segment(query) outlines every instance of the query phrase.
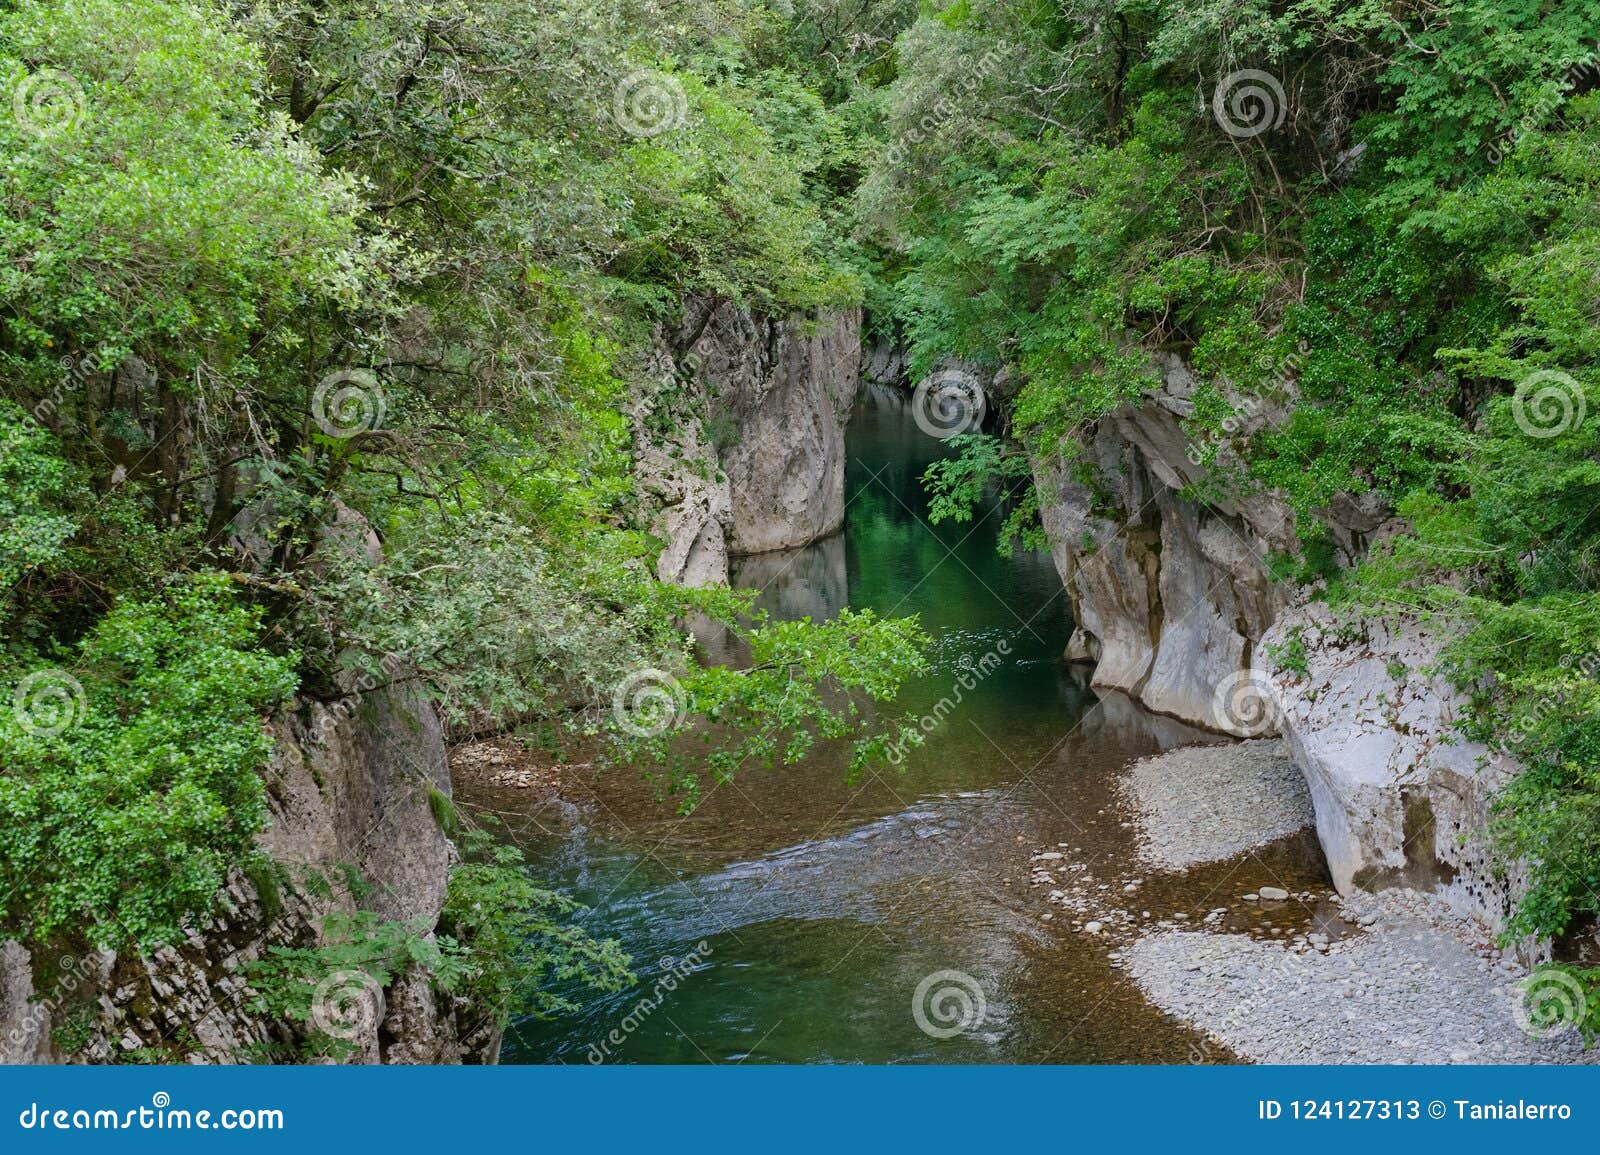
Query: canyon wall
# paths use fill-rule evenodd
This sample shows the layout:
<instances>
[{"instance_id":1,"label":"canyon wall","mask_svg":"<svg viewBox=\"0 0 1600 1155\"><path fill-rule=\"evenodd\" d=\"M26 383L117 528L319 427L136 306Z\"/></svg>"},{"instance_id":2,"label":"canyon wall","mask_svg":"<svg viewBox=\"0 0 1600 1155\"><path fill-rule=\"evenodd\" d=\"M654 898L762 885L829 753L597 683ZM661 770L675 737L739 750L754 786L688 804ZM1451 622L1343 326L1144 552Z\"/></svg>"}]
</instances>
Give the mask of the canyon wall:
<instances>
[{"instance_id":1,"label":"canyon wall","mask_svg":"<svg viewBox=\"0 0 1600 1155\"><path fill-rule=\"evenodd\" d=\"M1286 612L1263 636L1255 658L1269 680L1265 686L1291 755L1305 776L1314 802L1318 832L1334 883L1341 892L1398 885L1438 891L1493 930L1499 931L1525 885L1525 872L1516 864L1498 871L1486 835L1494 791L1521 768L1519 764L1461 736L1457 727L1464 700L1456 689L1433 671L1448 636L1412 621L1342 620L1324 605L1314 603ZM1290 650L1297 656L1286 664L1281 655Z\"/></svg>"},{"instance_id":2,"label":"canyon wall","mask_svg":"<svg viewBox=\"0 0 1600 1155\"><path fill-rule=\"evenodd\" d=\"M1207 470L1194 463L1180 420L1193 414L1194 377L1174 358L1160 363L1162 386L1137 406L1124 406L1098 423L1077 460L1035 460L1034 470L1044 527L1071 603L1076 628L1067 652L1070 659L1093 664L1092 685L1125 693L1152 710L1194 724L1233 733L1247 733L1212 707L1218 690L1229 677L1249 669L1255 643L1289 600L1289 592L1268 578L1267 554L1292 548L1294 523L1286 507L1270 495L1205 504L1187 500L1180 492L1205 480Z\"/></svg>"},{"instance_id":3,"label":"canyon wall","mask_svg":"<svg viewBox=\"0 0 1600 1155\"><path fill-rule=\"evenodd\" d=\"M660 579L687 585L726 584L729 557L764 553L808 544L840 528L844 509L844 430L862 374L861 313L855 310L821 316L764 317L722 300L690 299L677 323L658 330L647 375L651 392L637 397L633 411L635 474L650 531L666 543L656 565Z\"/></svg>"},{"instance_id":4,"label":"canyon wall","mask_svg":"<svg viewBox=\"0 0 1600 1155\"><path fill-rule=\"evenodd\" d=\"M1485 835L1492 792L1516 767L1459 738L1455 727L1463 699L1452 685L1428 673L1445 639L1414 623L1336 624L1327 607L1307 603L1312 593L1269 578L1268 555L1296 551L1293 512L1271 492L1246 497L1196 496L1222 492L1180 423L1193 413L1194 377L1179 358L1158 358L1161 386L1098 422L1075 460L1035 459L1034 471L1044 526L1077 623L1066 656L1091 667L1094 688L1124 693L1153 711L1236 737L1281 733L1310 787L1332 879L1340 891L1407 884L1436 889L1497 930L1523 885L1518 869L1496 876ZM1371 497L1341 497L1324 516L1339 565L1349 565L1399 525ZM1234 431L1246 435L1281 415L1261 409ZM1232 450L1222 441L1216 460L1227 466Z\"/></svg>"},{"instance_id":5,"label":"canyon wall","mask_svg":"<svg viewBox=\"0 0 1600 1155\"><path fill-rule=\"evenodd\" d=\"M104 1062L130 1059L219 1063L280 1059L297 1054L306 1028L258 1009L246 973L273 947L316 947L323 917L334 911L355 911L358 903L342 880L353 867L371 888L358 904L385 920L407 921L427 931L438 921L454 851L433 814L432 795L450 793L444 738L432 706L413 688L380 688L335 704L310 704L272 719L275 752L266 776L272 820L258 843L285 871L281 881L252 880L235 871L229 878L218 912L193 926L186 940L141 957L104 951L36 958L14 941L0 947L0 1062ZM494 1027L472 1026L469 1009L436 992L425 974L408 969L384 988L352 971L329 975L325 992L335 1033L349 1044L348 1061L422 1063L496 1060L500 1040Z\"/></svg>"}]
</instances>

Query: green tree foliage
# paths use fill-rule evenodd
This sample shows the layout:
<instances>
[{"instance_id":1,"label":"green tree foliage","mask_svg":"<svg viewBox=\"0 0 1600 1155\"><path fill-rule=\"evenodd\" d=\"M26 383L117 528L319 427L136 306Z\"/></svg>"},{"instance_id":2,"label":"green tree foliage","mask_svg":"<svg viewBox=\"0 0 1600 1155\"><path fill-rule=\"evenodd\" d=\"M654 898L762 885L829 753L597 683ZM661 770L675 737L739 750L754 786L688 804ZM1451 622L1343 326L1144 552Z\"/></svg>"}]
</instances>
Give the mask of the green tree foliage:
<instances>
[{"instance_id":1,"label":"green tree foliage","mask_svg":"<svg viewBox=\"0 0 1600 1155\"><path fill-rule=\"evenodd\" d=\"M880 619L870 610L844 609L832 620L771 622L763 612L750 610L748 596L698 590L689 601L720 623L750 656L741 666L687 665L681 678L649 676L633 695L645 709L634 712L632 740L622 747L627 759L660 768L659 777L670 792L680 794L685 813L697 804L703 788L702 772L708 770L715 783L729 783L740 768L767 768L799 762L820 739L851 740L850 774L884 761L891 746L916 731L906 720L887 723L877 717L872 703L891 703L905 679L927 672L923 655L928 641L915 618ZM685 750L681 720L702 718L707 725L698 735L701 750Z\"/></svg>"},{"instance_id":2,"label":"green tree foliage","mask_svg":"<svg viewBox=\"0 0 1600 1155\"><path fill-rule=\"evenodd\" d=\"M871 714L920 663L916 625L862 618L807 627L752 620L747 598L666 590L653 580L632 489L630 397L650 387L651 336L695 293L778 314L858 304L869 270L841 221L872 119L856 78L888 50L885 37L845 48L823 67L802 46L851 36L843 13L820 7L794 19L714 0L686 15L634 0L413 0L222 4L207 0L16 0L0 13L0 690L56 685L41 710L0 715L1 932L36 943L84 928L98 945L141 950L179 937L211 908L228 869L256 870L273 712L416 679L456 728L531 725L589 731L693 794L700 773L796 757L818 738L853 738L865 759L887 739ZM306 967L332 960L384 977L415 963L501 1017L517 1005L551 1011L562 982L620 982L624 960L569 926L570 905L486 851L458 870L441 928L391 927L363 915L328 927L322 954L280 957L263 977L281 1014L302 1015ZM663 670L685 689L684 733L704 726L722 740L684 759L618 728L615 688L638 669ZM750 670L702 668L680 622L702 608L714 611L761 656Z\"/></svg>"},{"instance_id":3,"label":"green tree foliage","mask_svg":"<svg viewBox=\"0 0 1600 1155\"><path fill-rule=\"evenodd\" d=\"M5 685L17 687L13 706L0 715L0 925L39 942L64 932L83 933L98 946L165 942L180 937L186 916L211 907L230 867L253 862L252 839L265 822L265 789L260 776L272 749L260 719L294 690L293 662L258 648L260 612L234 605L227 577L213 573L175 584L154 600L121 599L80 643L48 665L41 654L0 666Z\"/></svg>"},{"instance_id":4,"label":"green tree foliage","mask_svg":"<svg viewBox=\"0 0 1600 1155\"><path fill-rule=\"evenodd\" d=\"M1023 449L1071 455L1095 422L1154 383L1152 352L1177 352L1200 371L1191 430L1199 445L1231 442L1240 465L1211 484L1279 492L1293 507L1306 557L1277 567L1286 575L1329 576L1318 517L1342 493L1377 493L1404 517L1410 531L1386 543L1330 593L1367 613L1438 614L1441 625L1466 624L1446 663L1472 700L1468 731L1529 767L1502 796L1498 823L1504 851L1533 865L1533 884L1510 933L1558 935L1599 914L1596 696L1596 416L1600 371L1594 315L1600 127L1600 4L1457 0L1421 8L1355 0L1055 5L966 0L922 15L897 43L897 72L881 98L891 141L857 191L863 225L899 256L893 296L919 372L952 354L1007 365L1021 385L1002 401ZM963 508L1008 459L980 446L930 476L938 507ZM1231 76L1264 73L1265 108L1227 104ZM1231 420L1241 406L1289 413L1268 428ZM998 52L1006 66L974 72L973 62ZM946 99L966 77L970 100Z\"/></svg>"},{"instance_id":5,"label":"green tree foliage","mask_svg":"<svg viewBox=\"0 0 1600 1155\"><path fill-rule=\"evenodd\" d=\"M12 402L0 401L0 584L9 587L29 570L46 564L59 555L61 544L78 528L64 505L68 474L66 463L55 453L48 433Z\"/></svg>"},{"instance_id":6,"label":"green tree foliage","mask_svg":"<svg viewBox=\"0 0 1600 1155\"><path fill-rule=\"evenodd\" d=\"M464 967L457 990L486 1024L496 1024L515 1010L544 1018L576 1007L561 991L576 985L589 990L618 991L631 982L630 961L613 941L597 941L565 920L579 908L571 900L536 885L527 874L519 851L505 846L485 846L474 861L461 864L452 873L440 927L462 953Z\"/></svg>"}]
</instances>

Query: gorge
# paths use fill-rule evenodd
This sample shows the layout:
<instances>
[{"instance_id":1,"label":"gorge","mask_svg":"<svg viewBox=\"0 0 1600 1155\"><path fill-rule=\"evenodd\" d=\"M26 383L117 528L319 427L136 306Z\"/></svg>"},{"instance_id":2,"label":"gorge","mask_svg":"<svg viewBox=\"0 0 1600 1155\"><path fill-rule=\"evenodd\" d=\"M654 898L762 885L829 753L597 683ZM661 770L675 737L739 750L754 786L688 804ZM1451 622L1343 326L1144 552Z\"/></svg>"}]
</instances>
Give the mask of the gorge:
<instances>
[{"instance_id":1,"label":"gorge","mask_svg":"<svg viewBox=\"0 0 1600 1155\"><path fill-rule=\"evenodd\" d=\"M1168 1062L1585 1062L1600 1031L1600 211L1600 0L1276 3L754 0L282 0L11 0L0 6L0 1061L45 1063Z\"/></svg>"},{"instance_id":2,"label":"gorge","mask_svg":"<svg viewBox=\"0 0 1600 1155\"><path fill-rule=\"evenodd\" d=\"M830 617L846 606L917 615L933 637L934 668L903 695L924 716L927 744L866 781L849 784L841 760L819 752L776 779L761 773L710 794L690 817L672 818L629 782L580 773L530 806L516 788L470 787L479 806L528 815L523 845L545 876L561 878L592 910L585 924L650 960L640 983L552 1024L525 1021L510 1034L507 1062L1207 1061L1294 1056L1248 1035L1237 1054L1228 1048L1238 1015L1209 1020L1185 994L1184 969L1152 968L1140 952L1188 932L1200 943L1266 944L1271 967L1383 934L1364 896L1394 886L1424 896L1420 923L1381 905L1384 917L1438 940L1440 975L1471 969L1518 896L1490 864L1485 823L1496 777L1478 773L1489 752L1455 738L1451 687L1423 673L1438 654L1426 637L1346 636L1268 576L1262 512L1206 506L1178 492L1204 479L1173 418L1174 390L1109 421L1095 452L1107 475L1127 479L1121 505L1091 523L1087 490L1036 464L1054 564L1039 554L994 555L1006 502L992 495L972 524L932 525L919 477L952 450L917 427L905 383L866 381L842 436L843 454L770 447L764 462L829 461L844 474L843 531L795 549L731 554L727 581L760 591L760 603L782 618ZM1141 756L1193 749L1215 751L1224 766L1220 785L1193 778L1167 804L1179 811L1178 871L1140 861L1140 817L1120 780ZM1472 1010L1436 1034L1432 1062L1460 1055L1547 1062L1569 1051L1525 1050L1510 1010L1518 968L1508 960L1485 985L1461 975L1447 998ZM952 1042L903 1013L919 976L947 973L984 1011ZM1381 1037L1375 1056L1421 1012L1363 998L1356 1008ZM784 412L788 393L818 395L807 362L798 379L771 368L760 392ZM1214 849L1202 816L1220 804L1244 834L1245 851ZM1292 629L1309 649L1305 676L1285 673L1272 660L1273 641ZM1232 729L1268 749L1270 772L1259 779L1222 736ZM714 375L726 355L694 367L736 413L744 381ZM1394 961L1361 960L1354 981L1387 986ZM1225 684L1255 669L1254 702L1227 701ZM1358 555L1376 524L1354 518L1344 540ZM832 518L838 486L823 478L810 500ZM1275 1013L1288 1022L1307 1013L1291 999ZM662 558L685 556L670 534ZM1327 999L1315 980L1301 1001ZM818 1023L813 1007L845 1008ZM1144 989L1121 970L1129 956Z\"/></svg>"}]
</instances>

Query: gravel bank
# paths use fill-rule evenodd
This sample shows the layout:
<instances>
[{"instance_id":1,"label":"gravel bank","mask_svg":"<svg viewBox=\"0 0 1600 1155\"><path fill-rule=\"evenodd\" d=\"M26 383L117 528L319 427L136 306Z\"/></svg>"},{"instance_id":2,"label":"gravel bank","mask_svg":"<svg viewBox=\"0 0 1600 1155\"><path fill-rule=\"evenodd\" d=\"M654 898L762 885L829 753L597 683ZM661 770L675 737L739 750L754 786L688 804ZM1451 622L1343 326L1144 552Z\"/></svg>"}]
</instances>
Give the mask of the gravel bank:
<instances>
[{"instance_id":1,"label":"gravel bank","mask_svg":"<svg viewBox=\"0 0 1600 1155\"><path fill-rule=\"evenodd\" d=\"M1277 739L1262 739L1242 742L1187 747L1141 760L1132 766L1122 786L1140 826L1140 856L1151 867L1173 870L1231 857L1304 828L1314 821L1312 802L1303 777Z\"/></svg>"},{"instance_id":2,"label":"gravel bank","mask_svg":"<svg viewBox=\"0 0 1600 1155\"><path fill-rule=\"evenodd\" d=\"M1246 1059L1266 1063L1590 1063L1600 1056L1584 1053L1571 1029L1541 1039L1530 1037L1518 1023L1520 967L1498 956L1481 926L1453 914L1441 899L1410 890L1352 897L1344 903L1344 916L1365 930L1316 948L1302 949L1240 935L1221 935L1174 930L1143 938L1115 955L1158 1007L1195 1025Z\"/></svg>"}]
</instances>

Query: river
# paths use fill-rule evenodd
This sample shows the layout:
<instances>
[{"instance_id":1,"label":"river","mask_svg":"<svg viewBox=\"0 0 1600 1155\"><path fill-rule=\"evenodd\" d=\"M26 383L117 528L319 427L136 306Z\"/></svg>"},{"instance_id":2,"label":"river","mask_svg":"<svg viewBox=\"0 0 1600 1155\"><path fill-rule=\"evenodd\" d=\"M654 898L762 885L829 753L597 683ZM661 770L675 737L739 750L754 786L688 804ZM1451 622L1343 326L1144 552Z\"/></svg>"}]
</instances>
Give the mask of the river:
<instances>
[{"instance_id":1,"label":"river","mask_svg":"<svg viewBox=\"0 0 1600 1155\"><path fill-rule=\"evenodd\" d=\"M845 604L887 615L917 614L933 640L931 672L906 689L901 704L919 715L950 699L942 720L901 766L848 785L839 751L821 751L798 766L744 773L683 818L628 774L599 778L593 800L532 824L520 837L538 876L589 906L582 923L595 934L618 937L635 960L639 985L599 1000L582 993L583 1010L553 1021L520 1021L507 1033L505 1062L1175 1062L1232 1059L1147 1003L1095 936L1074 931L1030 881L1029 855L1055 846L1097 877L1121 878L1134 868L1134 839L1113 784L1131 759L1208 736L1086 687L1082 672L1060 661L1072 624L1061 583L1048 556L1020 551L1006 560L994 548L1003 512L991 506L974 523L931 526L918 477L948 446L924 435L892 398L869 394L849 425L846 523L841 533L801 550L741 560L733 576L775 614L821 616ZM1177 876L1150 876L1137 901L1161 916L1199 917L1249 871L1236 862ZM1279 849L1271 870L1314 886L1322 878L1312 859Z\"/></svg>"}]
</instances>

